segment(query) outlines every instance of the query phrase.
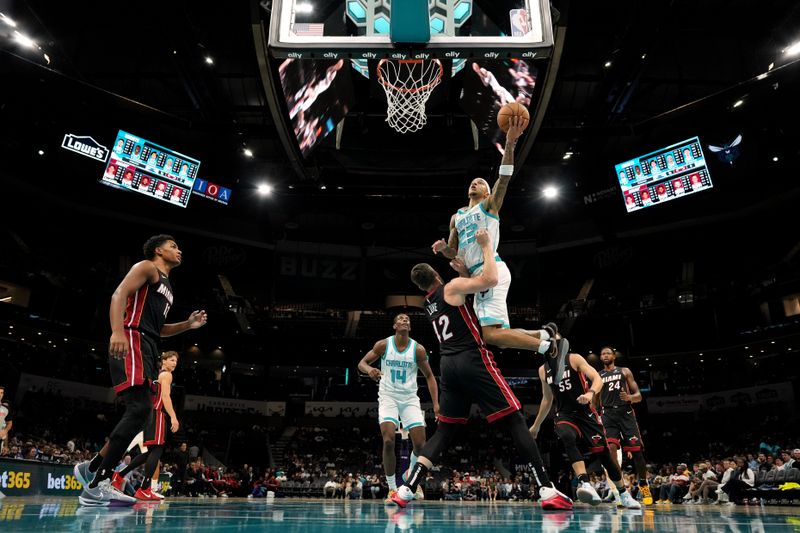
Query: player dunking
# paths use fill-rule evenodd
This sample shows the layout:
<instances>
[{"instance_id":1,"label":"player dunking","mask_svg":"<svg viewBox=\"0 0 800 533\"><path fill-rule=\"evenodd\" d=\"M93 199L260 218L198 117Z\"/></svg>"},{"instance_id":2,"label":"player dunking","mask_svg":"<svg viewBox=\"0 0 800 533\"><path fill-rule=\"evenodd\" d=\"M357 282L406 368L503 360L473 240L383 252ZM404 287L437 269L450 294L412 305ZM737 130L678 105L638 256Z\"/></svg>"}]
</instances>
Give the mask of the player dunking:
<instances>
[{"instance_id":1,"label":"player dunking","mask_svg":"<svg viewBox=\"0 0 800 533\"><path fill-rule=\"evenodd\" d=\"M427 293L425 307L440 343L441 353L441 389L439 422L436 432L420 451L418 460L405 482L391 499L402 509L413 499L415 490L433 464L452 441L457 431L457 424L467 424L473 400L477 403L489 422L497 422L508 430L520 455L529 463L540 489L542 509L572 509L572 501L554 488L544 468L536 443L528 431L520 411L521 405L498 369L480 334L478 323L469 295L491 288L497 284L497 265L488 232L479 228L474 236L482 251L486 266L481 273L472 278L460 277L445 283L436 271L428 264L418 264L411 270L411 279L419 288Z\"/></svg>"},{"instance_id":2,"label":"player dunking","mask_svg":"<svg viewBox=\"0 0 800 533\"><path fill-rule=\"evenodd\" d=\"M622 472L612 458L607 445L605 432L599 415L592 405L593 398L601 391L603 383L597 371L579 354L569 352L560 381L556 377L559 365L556 357L545 357L545 364L538 369L543 392L543 398L535 420L530 429L531 435L536 438L542 423L550 412L554 399L556 405L555 430L564 447L573 469L579 481L577 495L580 501L594 505L601 503L601 499L589 481L579 443L584 444L590 453L597 455L620 494L622 507L637 509L641 507L625 488L622 478ZM587 384L587 378L592 382L591 389Z\"/></svg>"},{"instance_id":3,"label":"player dunking","mask_svg":"<svg viewBox=\"0 0 800 533\"><path fill-rule=\"evenodd\" d=\"M187 320L179 323L166 324L166 318L173 301L172 288L168 277L172 269L180 265L182 255L173 237L166 235L156 235L147 240L143 248L145 260L134 265L112 295L110 309L111 336L109 346L109 366L114 390L125 403L125 411L102 450L92 460L77 464L74 469L76 478L83 484L84 490L79 498L80 504L93 506L132 505L136 500L118 491L111 483L111 477L133 437L147 426L149 419L153 414L152 385L158 379L159 359L158 341L162 337L168 337L203 326L208 319L204 310L193 311Z\"/></svg>"},{"instance_id":4,"label":"player dunking","mask_svg":"<svg viewBox=\"0 0 800 533\"><path fill-rule=\"evenodd\" d=\"M487 231L494 246L493 254L488 261L497 263L498 281L496 286L480 291L474 298L474 306L486 343L503 348L514 348L554 354L560 349L565 355L568 345L566 339L556 341L557 327L553 324L547 324L543 330L533 331L521 329L510 329L506 300L511 282L511 275L507 266L496 253L499 240L499 215L509 182L513 174L514 148L517 140L523 132L521 117L510 117L505 152L500 166L499 177L491 191L486 180L482 178L473 179L468 190L469 206L459 209L451 219L448 243L441 239L432 244L433 253L441 253L448 258L462 257L465 265L470 275L478 275L486 266L481 249L476 240L476 233L480 228Z\"/></svg>"},{"instance_id":5,"label":"player dunking","mask_svg":"<svg viewBox=\"0 0 800 533\"><path fill-rule=\"evenodd\" d=\"M635 466L638 478L638 484L645 504L650 506L653 502L647 480L647 467L643 452L643 443L632 404L642 401L641 393L630 369L615 366L616 353L613 348L606 346L601 349L600 358L604 366L600 373L603 384L601 403L602 403L602 419L606 432L608 443L612 453L612 458L619 464L618 450L631 453Z\"/></svg>"},{"instance_id":6,"label":"player dunking","mask_svg":"<svg viewBox=\"0 0 800 533\"><path fill-rule=\"evenodd\" d=\"M145 465L143 482L134 495L137 500L150 501L160 501L164 497L152 490L152 482L156 475L166 440L167 416L170 422L169 426L172 433L177 432L180 425L171 400L172 374L177 366L179 357L177 352L173 351L163 352L161 359L161 368L156 385L157 392L153 399L153 407L154 413L144 433L143 445L147 448L146 452L138 455L122 471L114 473L112 483L119 491L123 491L126 476L141 465Z\"/></svg>"},{"instance_id":7,"label":"player dunking","mask_svg":"<svg viewBox=\"0 0 800 533\"><path fill-rule=\"evenodd\" d=\"M426 380L433 404L435 415L439 415L438 386L429 364L426 349L409 337L411 326L408 315L401 313L395 317L393 327L395 334L390 337L377 341L374 346L359 362L357 369L379 383L379 406L378 415L383 444L383 464L389 490L388 502L397 489L396 474L395 433L402 425L409 433L413 446L410 463L410 469L416 462L418 453L426 442L424 413L421 408L417 390L417 372L421 371ZM381 369L370 366L380 358Z\"/></svg>"}]
</instances>

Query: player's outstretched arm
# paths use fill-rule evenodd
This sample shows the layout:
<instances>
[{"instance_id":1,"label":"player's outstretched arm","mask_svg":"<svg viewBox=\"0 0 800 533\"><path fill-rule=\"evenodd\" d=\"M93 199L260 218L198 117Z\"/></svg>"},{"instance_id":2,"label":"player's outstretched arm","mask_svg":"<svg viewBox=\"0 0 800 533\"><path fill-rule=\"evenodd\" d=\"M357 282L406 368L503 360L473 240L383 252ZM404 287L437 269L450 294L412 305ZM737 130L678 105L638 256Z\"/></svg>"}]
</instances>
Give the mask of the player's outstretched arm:
<instances>
[{"instance_id":1,"label":"player's outstretched arm","mask_svg":"<svg viewBox=\"0 0 800 533\"><path fill-rule=\"evenodd\" d=\"M642 401L642 395L637 383L636 382L630 369L624 368L622 372L626 379L627 387L627 391L623 390L620 391L620 397L623 401L627 401L633 403L638 403Z\"/></svg>"},{"instance_id":2,"label":"player's outstretched arm","mask_svg":"<svg viewBox=\"0 0 800 533\"><path fill-rule=\"evenodd\" d=\"M423 345L417 344L416 351L416 360L418 368L422 373L426 380L427 386L431 396L435 415L438 419L439 413L438 385L435 377L429 364L427 353Z\"/></svg>"},{"instance_id":3,"label":"player's outstretched arm","mask_svg":"<svg viewBox=\"0 0 800 533\"><path fill-rule=\"evenodd\" d=\"M363 374L367 375L376 382L379 382L381 378L381 370L370 365L383 356L386 352L386 340L383 339L376 342L374 346L358 363L358 370Z\"/></svg>"},{"instance_id":4,"label":"player's outstretched arm","mask_svg":"<svg viewBox=\"0 0 800 533\"><path fill-rule=\"evenodd\" d=\"M491 194L487 200L487 210L493 214L498 214L504 200L508 185L513 175L514 155L515 146L518 139L524 130L523 123L523 117L519 116L512 116L509 120L509 128L506 134L506 144L498 179L492 188Z\"/></svg>"},{"instance_id":5,"label":"player's outstretched arm","mask_svg":"<svg viewBox=\"0 0 800 533\"><path fill-rule=\"evenodd\" d=\"M543 397L539 407L537 415L533 424L529 429L530 432L534 439L538 436L541 425L548 415L551 409L553 398L552 392L546 380L544 366L541 366L538 372L543 393Z\"/></svg>"},{"instance_id":6,"label":"player's outstretched arm","mask_svg":"<svg viewBox=\"0 0 800 533\"><path fill-rule=\"evenodd\" d=\"M496 262L494 259L494 251L491 245L491 240L488 233L485 229L479 229L476 233L476 241L482 249L484 261L483 269L482 273L478 276L470 278L459 277L452 280L445 285L444 290L445 301L450 305L456 306L463 305L465 295L477 293L494 287L498 282L498 276Z\"/></svg>"}]
</instances>

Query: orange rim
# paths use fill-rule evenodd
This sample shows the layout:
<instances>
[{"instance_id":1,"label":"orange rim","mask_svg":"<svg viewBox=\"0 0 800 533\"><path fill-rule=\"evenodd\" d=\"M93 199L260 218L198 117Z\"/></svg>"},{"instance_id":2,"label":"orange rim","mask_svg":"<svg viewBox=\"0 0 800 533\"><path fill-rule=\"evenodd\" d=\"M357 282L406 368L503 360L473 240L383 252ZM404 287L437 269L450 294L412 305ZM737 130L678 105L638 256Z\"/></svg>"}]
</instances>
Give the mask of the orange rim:
<instances>
[{"instance_id":1,"label":"orange rim","mask_svg":"<svg viewBox=\"0 0 800 533\"><path fill-rule=\"evenodd\" d=\"M437 77L428 84L418 88L399 88L384 80L381 70L382 65L393 60L385 59L381 59L378 65L377 74L378 72L379 81L382 85L396 91L406 93L414 93L423 91L433 87L439 83L443 76L443 67L441 61L437 59L432 60L437 64L439 71ZM424 62L424 60L418 59L403 59L395 61L401 64L420 64Z\"/></svg>"}]
</instances>

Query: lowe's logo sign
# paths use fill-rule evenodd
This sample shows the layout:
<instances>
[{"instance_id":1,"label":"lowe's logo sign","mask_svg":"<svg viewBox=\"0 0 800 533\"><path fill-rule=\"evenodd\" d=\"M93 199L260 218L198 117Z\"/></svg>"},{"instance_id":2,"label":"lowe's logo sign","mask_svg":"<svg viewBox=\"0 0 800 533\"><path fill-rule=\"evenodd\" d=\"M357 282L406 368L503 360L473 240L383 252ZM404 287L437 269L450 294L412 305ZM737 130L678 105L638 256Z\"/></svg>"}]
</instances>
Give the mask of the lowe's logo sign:
<instances>
[{"instance_id":1,"label":"lowe's logo sign","mask_svg":"<svg viewBox=\"0 0 800 533\"><path fill-rule=\"evenodd\" d=\"M109 149L101 145L91 137L87 136L79 136L71 134L67 134L64 138L61 147L105 163L109 153Z\"/></svg>"}]
</instances>

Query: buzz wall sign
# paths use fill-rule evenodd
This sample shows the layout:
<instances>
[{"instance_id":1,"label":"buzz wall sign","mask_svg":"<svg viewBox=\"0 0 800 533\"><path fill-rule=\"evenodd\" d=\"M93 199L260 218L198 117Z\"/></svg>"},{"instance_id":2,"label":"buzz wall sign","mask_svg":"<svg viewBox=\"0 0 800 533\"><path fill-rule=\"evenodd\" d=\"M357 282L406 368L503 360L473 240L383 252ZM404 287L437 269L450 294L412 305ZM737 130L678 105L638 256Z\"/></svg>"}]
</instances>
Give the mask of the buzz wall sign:
<instances>
[{"instance_id":1,"label":"buzz wall sign","mask_svg":"<svg viewBox=\"0 0 800 533\"><path fill-rule=\"evenodd\" d=\"M109 149L101 145L91 137L71 134L66 134L62 142L62 148L75 152L101 162L105 162L109 154Z\"/></svg>"}]
</instances>

